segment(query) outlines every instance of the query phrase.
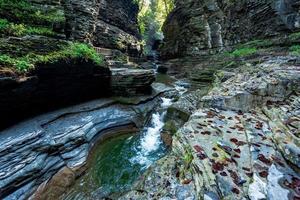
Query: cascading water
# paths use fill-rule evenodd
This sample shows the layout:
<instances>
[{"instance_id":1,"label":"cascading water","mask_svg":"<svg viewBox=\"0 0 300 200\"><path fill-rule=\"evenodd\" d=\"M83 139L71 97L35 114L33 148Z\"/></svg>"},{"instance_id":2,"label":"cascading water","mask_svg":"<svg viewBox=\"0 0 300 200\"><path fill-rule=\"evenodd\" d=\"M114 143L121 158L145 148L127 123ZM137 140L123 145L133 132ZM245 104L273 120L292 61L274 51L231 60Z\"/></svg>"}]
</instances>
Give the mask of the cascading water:
<instances>
[{"instance_id":1,"label":"cascading water","mask_svg":"<svg viewBox=\"0 0 300 200\"><path fill-rule=\"evenodd\" d=\"M82 199L100 199L107 195L124 191L130 188L131 184L137 179L140 174L144 171L154 162L166 154L160 135L162 129L164 125L164 120L167 108L172 104L172 99L168 98L161 98L162 102L159 110L152 114L149 125L143 129L141 134L122 136L112 139L100 145L94 150L88 170L84 176L80 178L67 194L65 194L63 198L67 200Z\"/></svg>"},{"instance_id":2,"label":"cascading water","mask_svg":"<svg viewBox=\"0 0 300 200\"><path fill-rule=\"evenodd\" d=\"M166 98L161 98L162 100L162 104L161 104L163 111L152 114L152 119L149 127L146 128L140 141L140 144L137 149L137 156L136 156L129 160L133 163L133 164L138 163L144 167L142 168L146 168L151 165L153 161L155 161L151 155L152 154L156 152L161 146L162 140L161 142L160 134L162 129L164 125L164 118L166 114L166 108L168 108L172 103L172 99Z\"/></svg>"},{"instance_id":3,"label":"cascading water","mask_svg":"<svg viewBox=\"0 0 300 200\"><path fill-rule=\"evenodd\" d=\"M93 199L101 199L111 194L118 193L128 190L136 179L153 163L165 155L166 152L160 135L165 122L164 122L168 107L172 104L173 100L174 99L161 97L161 101L160 108L153 113L148 126L143 129L140 134L132 134L132 133L111 139L97 146L91 154L88 170L86 172L82 177L78 179L76 183L62 198L66 200ZM184 82L176 82L172 84L180 96L187 91L186 86Z\"/></svg>"}]
</instances>

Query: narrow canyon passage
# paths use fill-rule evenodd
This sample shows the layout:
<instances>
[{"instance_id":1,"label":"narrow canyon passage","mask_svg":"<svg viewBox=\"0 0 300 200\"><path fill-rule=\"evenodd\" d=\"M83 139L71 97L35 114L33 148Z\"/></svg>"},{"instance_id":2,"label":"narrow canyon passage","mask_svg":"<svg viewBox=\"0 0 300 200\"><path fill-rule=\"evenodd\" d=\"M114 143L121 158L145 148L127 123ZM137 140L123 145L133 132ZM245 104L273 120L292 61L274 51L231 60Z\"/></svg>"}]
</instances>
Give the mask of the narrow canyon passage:
<instances>
[{"instance_id":1,"label":"narrow canyon passage","mask_svg":"<svg viewBox=\"0 0 300 200\"><path fill-rule=\"evenodd\" d=\"M9 200L179 200L300 200L300 0L233 1L229 0L13 0L0 0L0 199Z\"/></svg>"}]
</instances>

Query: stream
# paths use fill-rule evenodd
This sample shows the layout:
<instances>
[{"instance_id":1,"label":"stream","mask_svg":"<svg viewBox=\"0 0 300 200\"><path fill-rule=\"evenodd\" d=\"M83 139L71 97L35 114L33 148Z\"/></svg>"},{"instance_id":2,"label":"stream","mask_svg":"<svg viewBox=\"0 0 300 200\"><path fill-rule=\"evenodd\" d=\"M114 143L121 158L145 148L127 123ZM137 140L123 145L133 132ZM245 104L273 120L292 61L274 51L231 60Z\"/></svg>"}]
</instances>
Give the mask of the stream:
<instances>
[{"instance_id":1,"label":"stream","mask_svg":"<svg viewBox=\"0 0 300 200\"><path fill-rule=\"evenodd\" d=\"M152 164L166 154L166 149L163 144L160 134L165 122L164 120L166 115L167 109L172 103L173 99L169 98L161 97L161 104L159 108L153 111L152 115L144 129L140 130L139 132L123 134L119 136L104 141L94 147L91 152L89 158L87 171L76 182L61 198L67 200L92 199L101 199L110 195L116 194L117 195L128 190L141 174ZM177 91L181 95L188 90L179 82L173 82L173 86ZM158 81L170 85L172 79L166 75L158 75Z\"/></svg>"}]
</instances>

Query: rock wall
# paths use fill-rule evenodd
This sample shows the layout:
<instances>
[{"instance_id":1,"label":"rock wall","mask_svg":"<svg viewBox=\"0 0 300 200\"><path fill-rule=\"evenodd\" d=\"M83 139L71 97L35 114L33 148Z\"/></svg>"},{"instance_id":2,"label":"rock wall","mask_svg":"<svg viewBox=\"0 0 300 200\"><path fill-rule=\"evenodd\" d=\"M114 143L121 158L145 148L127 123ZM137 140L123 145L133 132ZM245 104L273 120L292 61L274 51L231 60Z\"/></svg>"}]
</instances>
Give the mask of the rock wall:
<instances>
[{"instance_id":1,"label":"rock wall","mask_svg":"<svg viewBox=\"0 0 300 200\"><path fill-rule=\"evenodd\" d=\"M75 180L75 175L77 179L84 170L90 150L98 140L126 130L126 133L142 127L151 114L152 110L161 104L160 96L164 94L168 90L157 90L154 95L135 98L135 101L128 105L121 105L116 100L106 99L97 100L72 107L66 108L31 119L1 132L0 137L0 199L10 200L15 199L21 200L28 199L42 200L47 199L57 199L65 190L69 185L65 184L59 185L52 184L59 175L60 184L67 180L71 185ZM68 176L64 173L60 175L55 173L67 169L74 177L70 180ZM38 188L38 192L34 193ZM50 179L55 174L57 175Z\"/></svg>"},{"instance_id":2,"label":"rock wall","mask_svg":"<svg viewBox=\"0 0 300 200\"><path fill-rule=\"evenodd\" d=\"M140 43L139 45L140 36L137 18L139 10L138 4L131 0L125 0L121 1L117 0L88 0L84 1L78 0L28 0L36 6L44 9L55 8L65 15L65 24L59 26L54 23L53 28L58 29L64 29L65 34L67 39L76 40L90 43L97 47L100 47L120 50L133 56L138 56L141 50Z\"/></svg>"},{"instance_id":3,"label":"rock wall","mask_svg":"<svg viewBox=\"0 0 300 200\"><path fill-rule=\"evenodd\" d=\"M120 50L127 53L137 55L140 50L139 41L139 33L137 20L138 10L138 5L131 0L117 1L119 0L90 0L86 1L76 0L64 0L63 2L66 19L66 36L68 38L91 43L95 46Z\"/></svg>"},{"instance_id":4,"label":"rock wall","mask_svg":"<svg viewBox=\"0 0 300 200\"><path fill-rule=\"evenodd\" d=\"M190 56L201 55L215 52L237 43L255 39L269 37L280 34L283 32L300 30L300 12L299 1L295 0L266 0L256 1L250 0L236 1L224 0L226 1L212 0L189 0L187 1L175 0L176 7L166 20L163 29L165 36L165 43L162 49L162 54L165 58L180 56Z\"/></svg>"}]
</instances>

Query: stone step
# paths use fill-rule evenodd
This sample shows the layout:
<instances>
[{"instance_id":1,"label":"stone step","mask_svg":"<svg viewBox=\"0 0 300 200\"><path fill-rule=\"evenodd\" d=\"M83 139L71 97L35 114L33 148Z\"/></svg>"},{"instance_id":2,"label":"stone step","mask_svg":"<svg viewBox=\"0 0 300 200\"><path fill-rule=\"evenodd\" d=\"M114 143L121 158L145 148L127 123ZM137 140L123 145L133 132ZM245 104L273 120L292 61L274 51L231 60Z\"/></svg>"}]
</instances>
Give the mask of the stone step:
<instances>
[{"instance_id":1,"label":"stone step","mask_svg":"<svg viewBox=\"0 0 300 200\"><path fill-rule=\"evenodd\" d=\"M113 49L103 48L98 47L94 47L94 48L98 54L100 54L104 56L113 56L114 54Z\"/></svg>"}]
</instances>

